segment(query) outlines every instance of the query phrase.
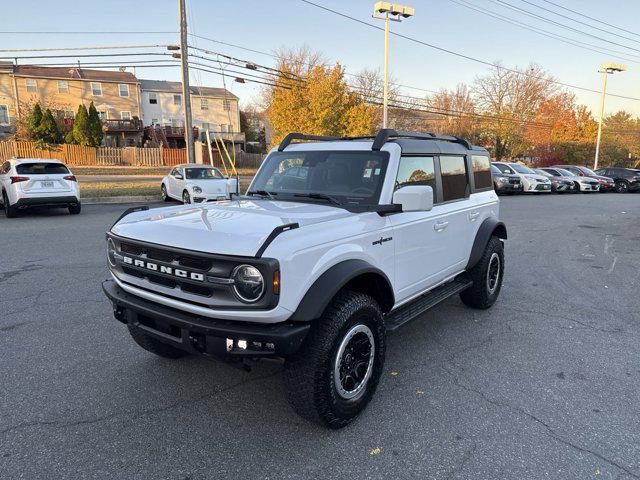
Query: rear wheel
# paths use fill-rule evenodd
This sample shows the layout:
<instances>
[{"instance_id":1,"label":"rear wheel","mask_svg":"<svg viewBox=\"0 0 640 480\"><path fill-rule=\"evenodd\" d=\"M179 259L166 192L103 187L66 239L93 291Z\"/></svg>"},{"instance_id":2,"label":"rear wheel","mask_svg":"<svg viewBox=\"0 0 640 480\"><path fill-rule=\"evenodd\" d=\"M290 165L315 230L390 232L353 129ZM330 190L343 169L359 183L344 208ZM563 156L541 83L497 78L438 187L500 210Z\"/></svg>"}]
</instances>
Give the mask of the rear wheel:
<instances>
[{"instance_id":1,"label":"rear wheel","mask_svg":"<svg viewBox=\"0 0 640 480\"><path fill-rule=\"evenodd\" d=\"M3 192L3 203L5 214L7 218L15 218L18 214L18 209L13 206L10 205L10 202L6 193L7 192Z\"/></svg>"},{"instance_id":2,"label":"rear wheel","mask_svg":"<svg viewBox=\"0 0 640 480\"><path fill-rule=\"evenodd\" d=\"M76 205L72 205L68 207L69 213L73 215L77 215L81 213L81 204L79 201Z\"/></svg>"},{"instance_id":3,"label":"rear wheel","mask_svg":"<svg viewBox=\"0 0 640 480\"><path fill-rule=\"evenodd\" d=\"M188 355L188 352L183 351L165 343L159 341L139 328L129 324L128 326L129 332L134 341L142 348L163 358L176 359L184 357Z\"/></svg>"},{"instance_id":4,"label":"rear wheel","mask_svg":"<svg viewBox=\"0 0 640 480\"><path fill-rule=\"evenodd\" d=\"M377 302L370 296L356 292L344 291L339 293L321 317L313 326L301 350L285 361L284 379L290 404L299 416L334 429L342 428L355 419L365 408L375 392L384 364L386 337L383 316Z\"/></svg>"},{"instance_id":5,"label":"rear wheel","mask_svg":"<svg viewBox=\"0 0 640 480\"><path fill-rule=\"evenodd\" d=\"M185 204L190 204L191 202L190 196L188 191L186 190L184 190L182 197L184 205Z\"/></svg>"},{"instance_id":6,"label":"rear wheel","mask_svg":"<svg viewBox=\"0 0 640 480\"><path fill-rule=\"evenodd\" d=\"M615 184L615 191L618 193L627 193L629 190L629 186L627 182L625 181L617 181Z\"/></svg>"},{"instance_id":7,"label":"rear wheel","mask_svg":"<svg viewBox=\"0 0 640 480\"><path fill-rule=\"evenodd\" d=\"M497 237L492 236L487 245L481 258L475 266L468 272L473 282L472 286L460 293L460 297L464 304L470 307L480 309L486 309L492 306L500 293L504 271L504 261L503 244Z\"/></svg>"}]
</instances>

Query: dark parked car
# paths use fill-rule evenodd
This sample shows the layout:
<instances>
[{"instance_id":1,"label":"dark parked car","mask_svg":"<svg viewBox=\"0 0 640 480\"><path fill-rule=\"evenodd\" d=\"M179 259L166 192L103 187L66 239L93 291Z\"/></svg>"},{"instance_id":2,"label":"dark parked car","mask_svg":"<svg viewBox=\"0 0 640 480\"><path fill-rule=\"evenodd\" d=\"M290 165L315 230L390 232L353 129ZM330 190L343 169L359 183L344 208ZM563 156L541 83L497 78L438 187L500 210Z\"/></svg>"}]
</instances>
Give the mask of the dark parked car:
<instances>
[{"instance_id":1,"label":"dark parked car","mask_svg":"<svg viewBox=\"0 0 640 480\"><path fill-rule=\"evenodd\" d=\"M553 167L559 167L564 169L578 176L585 177L595 178L599 182L600 186L600 192L614 191L616 185L613 178L608 177L597 174L590 169L585 166L571 165L557 165Z\"/></svg>"},{"instance_id":2,"label":"dark parked car","mask_svg":"<svg viewBox=\"0 0 640 480\"><path fill-rule=\"evenodd\" d=\"M606 167L608 168L603 168L596 171L597 174L613 178L615 182L615 191L619 193L623 193L635 191L640 191L640 170L636 169L616 167Z\"/></svg>"},{"instance_id":3,"label":"dark parked car","mask_svg":"<svg viewBox=\"0 0 640 480\"><path fill-rule=\"evenodd\" d=\"M571 180L560 175L555 175L548 171L544 169L533 169L536 173L547 176L551 180L551 184L552 192L561 193L576 193L580 190L577 187L575 182Z\"/></svg>"},{"instance_id":4,"label":"dark parked car","mask_svg":"<svg viewBox=\"0 0 640 480\"><path fill-rule=\"evenodd\" d=\"M492 165L491 170L494 188L497 194L516 193L521 193L523 190L523 185L518 175L500 172L502 171L494 165Z\"/></svg>"}]
</instances>

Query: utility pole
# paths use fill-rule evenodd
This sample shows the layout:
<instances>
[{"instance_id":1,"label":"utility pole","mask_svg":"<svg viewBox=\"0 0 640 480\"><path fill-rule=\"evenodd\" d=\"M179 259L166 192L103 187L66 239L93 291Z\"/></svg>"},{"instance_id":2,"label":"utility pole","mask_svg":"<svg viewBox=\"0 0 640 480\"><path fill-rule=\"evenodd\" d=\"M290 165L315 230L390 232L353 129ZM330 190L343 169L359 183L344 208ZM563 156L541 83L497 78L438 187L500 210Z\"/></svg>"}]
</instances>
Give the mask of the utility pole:
<instances>
[{"instance_id":1,"label":"utility pole","mask_svg":"<svg viewBox=\"0 0 640 480\"><path fill-rule=\"evenodd\" d=\"M408 18L414 16L414 8L404 6L397 4L391 4L390 2L378 1L374 6L374 11L373 18L382 19L385 21L384 67L383 98L383 121L382 128L387 128L388 120L388 94L389 72L388 64L389 60L389 20L400 22L402 18Z\"/></svg>"},{"instance_id":2,"label":"utility pole","mask_svg":"<svg viewBox=\"0 0 640 480\"><path fill-rule=\"evenodd\" d=\"M185 141L187 152L188 163L195 163L195 152L193 134L191 106L189 78L188 55L188 39L185 0L178 0L179 4L180 28L180 53L182 81L182 93L185 121Z\"/></svg>"},{"instance_id":3,"label":"utility pole","mask_svg":"<svg viewBox=\"0 0 640 480\"><path fill-rule=\"evenodd\" d=\"M603 87L600 108L600 114L598 124L596 147L593 171L598 169L599 154L601 141L601 135L604 112L607 82L607 78L609 74L613 74L615 72L622 72L626 70L626 65L607 63L600 65L599 72L603 74Z\"/></svg>"}]
</instances>

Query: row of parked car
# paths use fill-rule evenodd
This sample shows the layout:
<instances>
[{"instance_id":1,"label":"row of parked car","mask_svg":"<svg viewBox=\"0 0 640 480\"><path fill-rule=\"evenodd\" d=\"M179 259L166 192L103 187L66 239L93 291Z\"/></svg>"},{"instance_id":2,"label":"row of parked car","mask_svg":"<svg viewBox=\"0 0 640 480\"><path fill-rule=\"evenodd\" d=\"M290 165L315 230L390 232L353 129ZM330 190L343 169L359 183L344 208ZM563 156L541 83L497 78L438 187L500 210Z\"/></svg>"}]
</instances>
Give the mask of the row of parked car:
<instances>
[{"instance_id":1,"label":"row of parked car","mask_svg":"<svg viewBox=\"0 0 640 480\"><path fill-rule=\"evenodd\" d=\"M558 165L549 167L531 168L518 163L508 162L493 162L491 167L494 187L498 194L533 193L553 192L560 193L595 192L609 192L613 191L621 193L640 191L640 169L613 167L604 168L594 171L584 166L568 165Z\"/></svg>"}]
</instances>

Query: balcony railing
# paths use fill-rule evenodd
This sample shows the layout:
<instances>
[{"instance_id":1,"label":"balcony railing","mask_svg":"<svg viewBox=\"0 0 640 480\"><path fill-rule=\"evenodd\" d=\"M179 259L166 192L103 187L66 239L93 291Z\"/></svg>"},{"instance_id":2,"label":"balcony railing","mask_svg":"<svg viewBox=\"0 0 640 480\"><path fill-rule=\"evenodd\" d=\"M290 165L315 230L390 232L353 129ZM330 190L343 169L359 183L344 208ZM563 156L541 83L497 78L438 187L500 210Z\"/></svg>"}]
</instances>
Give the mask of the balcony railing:
<instances>
[{"instance_id":1,"label":"balcony railing","mask_svg":"<svg viewBox=\"0 0 640 480\"><path fill-rule=\"evenodd\" d=\"M143 129L143 124L141 120L137 118L133 118L131 119L121 120L115 119L104 119L101 121L102 125L103 132L141 132Z\"/></svg>"},{"instance_id":2,"label":"balcony railing","mask_svg":"<svg viewBox=\"0 0 640 480\"><path fill-rule=\"evenodd\" d=\"M221 141L221 139L224 141L241 143L245 142L245 132L230 132L210 131L210 136L213 143L214 141L214 137ZM203 131L201 135L201 140L206 142L206 133Z\"/></svg>"}]
</instances>

